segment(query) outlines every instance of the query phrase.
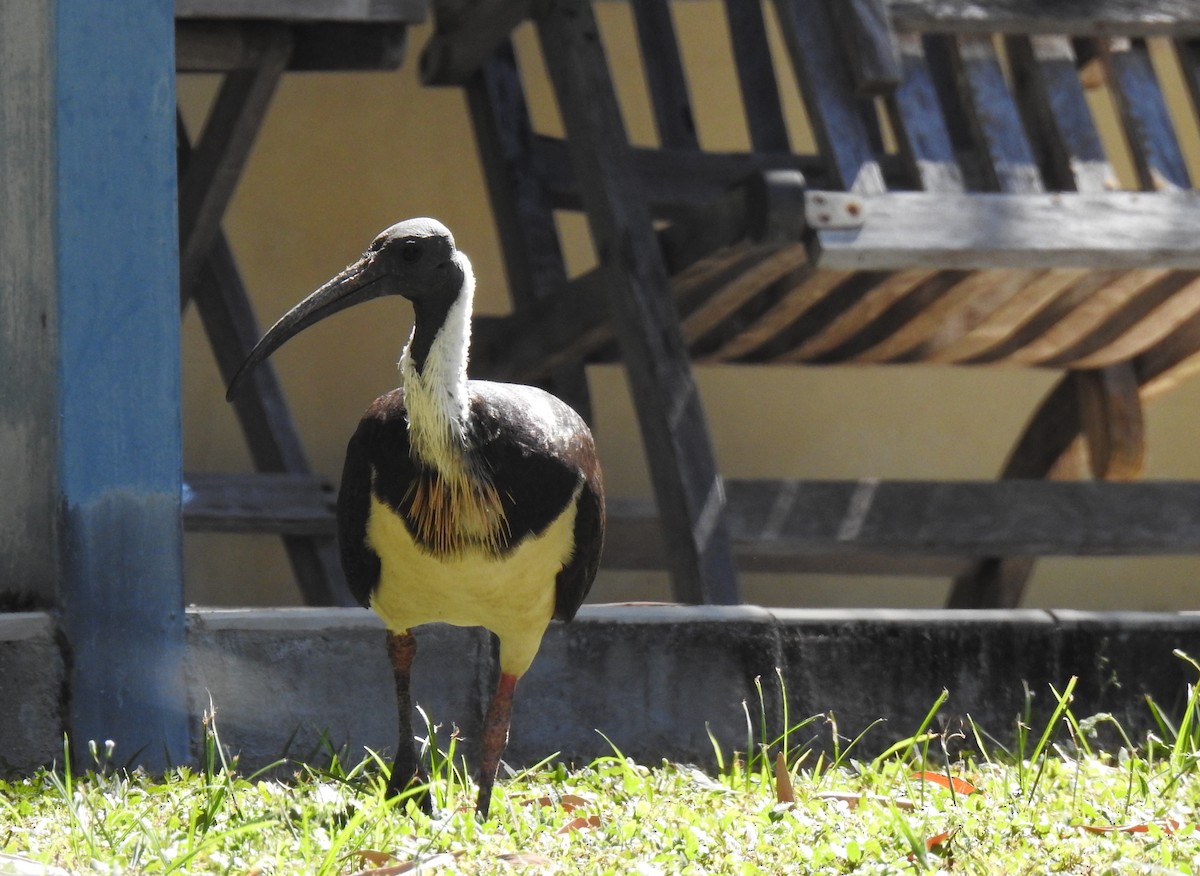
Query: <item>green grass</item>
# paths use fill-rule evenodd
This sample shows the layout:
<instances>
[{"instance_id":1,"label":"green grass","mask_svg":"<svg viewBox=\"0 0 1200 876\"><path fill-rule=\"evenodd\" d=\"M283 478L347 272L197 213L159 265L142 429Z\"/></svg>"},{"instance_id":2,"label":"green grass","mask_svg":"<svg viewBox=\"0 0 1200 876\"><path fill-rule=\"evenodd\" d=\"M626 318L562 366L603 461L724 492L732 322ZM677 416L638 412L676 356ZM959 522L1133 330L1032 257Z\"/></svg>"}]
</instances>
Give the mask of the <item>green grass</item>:
<instances>
[{"instance_id":1,"label":"green grass","mask_svg":"<svg viewBox=\"0 0 1200 876\"><path fill-rule=\"evenodd\" d=\"M779 739L766 739L764 697L747 707L747 754L714 749L720 768L712 775L677 764L639 765L617 750L575 771L544 764L499 782L490 819L482 824L472 815L473 789L464 776L458 739L431 731L435 819L383 794L383 765L373 756L351 765L331 752L323 768L283 763L270 773L243 775L226 759L216 726L206 721L204 764L156 778L112 767L113 752L92 746L93 769L82 775L52 770L0 785L0 853L77 873L390 874L403 872L676 874L837 873L1200 873L1200 770L1200 696L1192 685L1177 724L1149 702L1158 730L1135 745L1110 716L1076 717L1071 708L1072 680L1053 693L1053 717L1036 729L1022 716L1007 748L970 723L953 738L930 731L946 698L939 698L916 731L873 760L855 758L856 740L826 755L804 748L814 731L834 720L827 715L798 720ZM1098 729L1113 731L1124 743L1110 754L1094 748ZM947 753L965 746L975 752L952 761Z\"/></svg>"}]
</instances>

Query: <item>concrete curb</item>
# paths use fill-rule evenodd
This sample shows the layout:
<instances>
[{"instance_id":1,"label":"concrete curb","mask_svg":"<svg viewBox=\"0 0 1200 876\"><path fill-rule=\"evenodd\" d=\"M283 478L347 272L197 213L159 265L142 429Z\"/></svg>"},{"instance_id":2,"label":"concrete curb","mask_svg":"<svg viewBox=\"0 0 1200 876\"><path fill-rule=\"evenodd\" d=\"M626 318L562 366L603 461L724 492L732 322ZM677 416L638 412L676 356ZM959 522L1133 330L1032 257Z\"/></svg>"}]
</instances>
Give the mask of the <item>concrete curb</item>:
<instances>
[{"instance_id":1,"label":"concrete curb","mask_svg":"<svg viewBox=\"0 0 1200 876\"><path fill-rule=\"evenodd\" d=\"M1073 710L1079 718L1109 711L1134 739L1153 726L1144 696L1177 713L1195 673L1172 649L1200 656L1200 615L1055 611L766 610L760 607L586 606L572 625L552 625L538 658L519 688L507 761L518 767L557 753L562 760L581 763L613 751L599 730L623 753L650 764L663 758L707 764L714 760L710 732L725 753L747 747L746 702L758 737L761 685L769 737L782 731L785 705L792 724L815 713L834 713L839 734L850 739L882 717L887 722L868 731L856 752L867 757L915 731L943 688L951 695L938 716L943 728L968 715L999 740L1008 739L1025 702L1023 682L1033 694L1033 725L1044 722L1053 706L1050 684L1061 690L1071 676L1078 676ZM201 716L214 704L221 737L247 767L258 767L283 755L309 759L343 745L355 760L365 747L388 753L394 746L394 700L380 621L364 609L189 609L189 700L198 736ZM0 615L0 749L6 757L0 768L21 772L61 755L63 668L52 615ZM453 726L474 740L494 675L493 644L483 631L434 626L420 630L415 697L447 736ZM791 738L829 746L830 722L817 719Z\"/></svg>"}]
</instances>

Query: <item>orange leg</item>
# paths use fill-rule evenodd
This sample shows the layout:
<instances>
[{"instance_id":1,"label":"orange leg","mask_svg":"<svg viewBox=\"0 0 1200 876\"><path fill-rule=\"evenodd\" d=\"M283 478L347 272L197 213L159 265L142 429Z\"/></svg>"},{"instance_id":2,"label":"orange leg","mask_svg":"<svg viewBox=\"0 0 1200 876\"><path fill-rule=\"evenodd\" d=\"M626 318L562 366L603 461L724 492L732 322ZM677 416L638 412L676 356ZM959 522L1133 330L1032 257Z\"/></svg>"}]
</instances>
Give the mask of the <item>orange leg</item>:
<instances>
[{"instance_id":1,"label":"orange leg","mask_svg":"<svg viewBox=\"0 0 1200 876\"><path fill-rule=\"evenodd\" d=\"M416 639L410 633L394 634L389 632L387 642L390 661L393 669L398 709L398 735L397 750L387 788L387 796L395 796L414 786L428 785L428 777L420 763L414 740L412 725L412 703L410 690L411 668L416 651ZM412 798L426 814L431 814L432 808L429 794L425 789Z\"/></svg>"},{"instance_id":2,"label":"orange leg","mask_svg":"<svg viewBox=\"0 0 1200 876\"><path fill-rule=\"evenodd\" d=\"M479 817L487 819L492 792L501 756L507 744L511 719L512 700L518 677L512 674L502 673L485 718L482 735L480 758L480 769L478 782L480 790L476 808Z\"/></svg>"}]
</instances>

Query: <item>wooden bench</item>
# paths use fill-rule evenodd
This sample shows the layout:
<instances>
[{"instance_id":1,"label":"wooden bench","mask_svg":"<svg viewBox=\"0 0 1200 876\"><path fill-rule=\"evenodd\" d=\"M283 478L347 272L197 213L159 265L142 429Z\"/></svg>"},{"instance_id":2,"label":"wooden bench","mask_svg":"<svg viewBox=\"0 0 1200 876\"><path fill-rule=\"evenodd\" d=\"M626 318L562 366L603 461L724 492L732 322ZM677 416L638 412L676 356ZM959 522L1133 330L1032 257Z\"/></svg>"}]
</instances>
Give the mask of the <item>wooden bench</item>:
<instances>
[{"instance_id":1,"label":"wooden bench","mask_svg":"<svg viewBox=\"0 0 1200 876\"><path fill-rule=\"evenodd\" d=\"M492 376L543 383L587 410L583 365L616 360L625 363L650 463L657 507L614 502L610 565L637 565L664 557L678 599L700 602L737 602L737 563L767 556L772 567L852 569L897 553L954 573L953 606L1016 606L1035 555L1197 552L1197 517L1189 484L1053 483L1084 437L1095 477L1119 482L1139 475L1144 455L1142 404L1200 367L1200 209L1146 38L1155 38L1180 68L1193 120L1200 97L1200 11L1191 4L1096 2L1083 17L1072 5L1016 0L776 0L770 21L759 3L723 2L751 148L742 154L702 150L668 0L630 0L659 143L631 146L589 0L436 0L436 31L421 60L426 83L462 86L469 101L514 297L512 316L479 321L474 364ZM1063 371L993 484L722 484L690 371L691 363L895 363L1012 364ZM534 131L510 31L532 19L566 134L560 139ZM817 149L808 155L792 150L767 33L771 25L779 29L788 72L797 82ZM553 213L561 208L585 213L600 265L569 281ZM1085 90L1093 84L1113 100L1137 190L1119 191L1110 146L1098 133ZM1032 534L1021 520L1042 522Z\"/></svg>"}]
</instances>

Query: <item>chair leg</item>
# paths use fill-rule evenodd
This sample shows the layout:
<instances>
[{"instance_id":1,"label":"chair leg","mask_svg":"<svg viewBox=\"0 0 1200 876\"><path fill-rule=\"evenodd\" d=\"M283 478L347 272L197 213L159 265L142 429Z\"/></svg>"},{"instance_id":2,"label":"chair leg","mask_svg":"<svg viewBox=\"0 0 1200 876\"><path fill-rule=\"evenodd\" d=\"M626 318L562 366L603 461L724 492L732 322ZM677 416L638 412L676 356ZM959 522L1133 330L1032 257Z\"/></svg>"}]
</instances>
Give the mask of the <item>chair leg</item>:
<instances>
[{"instance_id":1,"label":"chair leg","mask_svg":"<svg viewBox=\"0 0 1200 876\"><path fill-rule=\"evenodd\" d=\"M1001 475L1005 479L1022 478L1066 479L1078 476L1079 437L1086 437L1090 446L1093 475L1105 479L1128 478L1139 473L1142 456L1143 429L1137 376L1133 364L1123 363L1095 372L1070 372L1061 379L1043 401L1017 443ZM1035 564L1031 557L982 558L954 581L947 604L948 608L1011 608L1019 606Z\"/></svg>"},{"instance_id":2,"label":"chair leg","mask_svg":"<svg viewBox=\"0 0 1200 876\"><path fill-rule=\"evenodd\" d=\"M590 3L585 0L562 0L537 21L542 50L561 107L572 162L600 260L611 275L608 291L618 342L628 373L667 542L668 562L677 599L697 603L736 603L740 601L722 482L718 472L704 414L669 291L669 283L646 201L630 164L630 149Z\"/></svg>"}]
</instances>

